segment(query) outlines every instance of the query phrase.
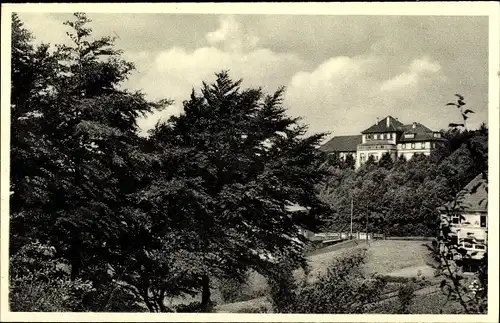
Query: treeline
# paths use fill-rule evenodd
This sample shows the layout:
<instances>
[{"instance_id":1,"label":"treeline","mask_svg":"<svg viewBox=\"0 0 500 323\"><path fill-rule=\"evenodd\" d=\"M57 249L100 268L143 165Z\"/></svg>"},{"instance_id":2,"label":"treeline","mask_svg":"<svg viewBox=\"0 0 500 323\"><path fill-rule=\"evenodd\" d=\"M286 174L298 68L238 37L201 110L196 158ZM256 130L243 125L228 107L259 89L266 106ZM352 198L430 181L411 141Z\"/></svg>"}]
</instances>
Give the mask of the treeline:
<instances>
[{"instance_id":1,"label":"treeline","mask_svg":"<svg viewBox=\"0 0 500 323\"><path fill-rule=\"evenodd\" d=\"M395 236L436 236L438 227L438 207L455 198L456 194L471 180L482 172L487 172L488 129L483 123L478 130L461 130L454 128L445 131L443 136L446 141L442 143L428 156L418 154L409 160L403 158L393 161L387 154L377 162L370 158L359 170L355 171L352 162L346 162L337 155L330 155L328 163L323 166L331 172L327 183L322 186L321 198L332 207L332 212L325 225L325 230L350 231L351 207L351 199L353 203L353 231L363 231L367 228L371 232Z\"/></svg>"},{"instance_id":2,"label":"treeline","mask_svg":"<svg viewBox=\"0 0 500 323\"><path fill-rule=\"evenodd\" d=\"M215 279L243 279L250 269L268 277L279 276L281 262L286 261L293 268L304 265L305 261L299 228L315 229L328 208L317 196L317 186L327 173L319 167L325 160L316 148L323 135L306 136L306 127L287 115L283 102L283 88L270 95L258 88L242 89L239 81L232 81L227 72L217 73L215 83L202 83L200 92L193 91L189 99L183 102L184 113L156 125L145 138L140 136L137 121L138 117L167 108L171 100L148 101L142 92L126 90L121 85L134 69L133 64L124 60L111 37L94 39L85 14L77 13L72 21L65 22L72 45L34 45L32 36L15 14L12 25L10 220L10 304L13 311L127 311L148 310L152 312L181 311L178 307L168 307L166 300L179 296L199 295L200 302L183 310L211 311L211 290Z\"/></svg>"}]
</instances>

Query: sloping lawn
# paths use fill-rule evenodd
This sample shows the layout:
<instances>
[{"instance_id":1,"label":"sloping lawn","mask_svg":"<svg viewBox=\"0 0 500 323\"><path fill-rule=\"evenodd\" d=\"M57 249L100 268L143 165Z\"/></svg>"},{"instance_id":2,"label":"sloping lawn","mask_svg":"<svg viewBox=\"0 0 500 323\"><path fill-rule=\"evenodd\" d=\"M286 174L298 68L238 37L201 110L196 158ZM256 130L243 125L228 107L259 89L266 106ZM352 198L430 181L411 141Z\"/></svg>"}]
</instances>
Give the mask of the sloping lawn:
<instances>
[{"instance_id":1,"label":"sloping lawn","mask_svg":"<svg viewBox=\"0 0 500 323\"><path fill-rule=\"evenodd\" d=\"M342 245L328 247L323 250L314 251L313 255L308 257L311 271L311 276L315 276L324 272L332 260L351 250L359 248L367 248L367 262L365 266L365 270L367 274L379 273L378 274L413 277L420 273L428 277L432 277L435 271L427 264L431 259L430 252L425 246L429 241L372 240L368 245L365 241L360 241L356 243L346 243ZM238 312L245 310L257 309L262 307L269 308L270 305L266 297L258 297L254 300L229 304L221 304L216 308L223 312ZM258 291L264 291L268 288L265 278L253 272L248 286L253 290ZM434 305L433 301L423 296L415 306L420 306L423 311L430 306ZM300 277L303 273L298 271L295 276ZM259 296L263 294L259 292Z\"/></svg>"},{"instance_id":2,"label":"sloping lawn","mask_svg":"<svg viewBox=\"0 0 500 323\"><path fill-rule=\"evenodd\" d=\"M416 276L419 269L424 274L429 275L433 275L433 269L426 264L431 260L431 254L424 244L430 243L427 241L411 241L389 240L375 240L368 243L360 240L359 244L352 247L336 250L329 252L313 255L310 258L311 273L320 273L324 271L333 258L337 257L347 251L357 248L367 248L367 261L365 268L367 274L377 273L382 274L393 274L411 276Z\"/></svg>"}]
</instances>

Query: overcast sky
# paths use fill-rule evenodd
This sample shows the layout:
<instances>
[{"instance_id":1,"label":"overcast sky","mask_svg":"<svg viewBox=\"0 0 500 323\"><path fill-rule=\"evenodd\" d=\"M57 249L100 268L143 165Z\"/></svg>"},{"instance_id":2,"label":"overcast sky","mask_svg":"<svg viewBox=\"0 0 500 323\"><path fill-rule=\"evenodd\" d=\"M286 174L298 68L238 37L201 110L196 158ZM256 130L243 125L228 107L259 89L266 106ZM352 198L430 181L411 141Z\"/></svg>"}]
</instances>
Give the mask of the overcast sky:
<instances>
[{"instance_id":1,"label":"overcast sky","mask_svg":"<svg viewBox=\"0 0 500 323\"><path fill-rule=\"evenodd\" d=\"M165 118L182 110L182 101L187 99L192 88L199 89L202 80L213 81L215 72L228 68L233 79L244 78L243 87L260 86L271 93L283 84L287 89L284 103L292 116L301 116L312 132L329 132L333 135L357 134L374 123L377 117L394 116L404 123L419 122L435 130L446 128L449 122L460 122L460 116L455 108L445 106L457 92L465 96L468 107L477 112L469 120L470 127L474 128L487 121L488 67L488 17L402 16L333 16L235 15L231 16L187 14L107 14L89 14L95 36L118 35L117 47L123 50L125 58L135 63L137 68L125 86L134 89L141 89L152 99L168 97L175 100L175 105L163 112L139 121L141 128L145 130L152 127L159 118ZM66 42L66 27L61 23L72 16L68 14L51 14L19 13L20 17L39 42L59 43Z\"/></svg>"}]
</instances>

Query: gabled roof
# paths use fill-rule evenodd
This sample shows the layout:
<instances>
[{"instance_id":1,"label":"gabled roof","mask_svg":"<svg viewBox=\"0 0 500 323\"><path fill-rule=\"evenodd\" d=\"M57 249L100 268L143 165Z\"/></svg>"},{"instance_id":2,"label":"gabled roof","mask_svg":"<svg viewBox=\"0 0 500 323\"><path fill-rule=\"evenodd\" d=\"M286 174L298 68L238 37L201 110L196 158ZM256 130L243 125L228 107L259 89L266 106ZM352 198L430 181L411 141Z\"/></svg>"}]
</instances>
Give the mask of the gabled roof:
<instances>
[{"instance_id":1,"label":"gabled roof","mask_svg":"<svg viewBox=\"0 0 500 323\"><path fill-rule=\"evenodd\" d=\"M399 121L391 116L387 116L389 117L384 118L374 125L365 130L360 133L365 134L374 133L395 132L400 131L399 128L400 127L404 125ZM389 126L387 126L387 118L389 118L390 122L389 121Z\"/></svg>"},{"instance_id":2,"label":"gabled roof","mask_svg":"<svg viewBox=\"0 0 500 323\"><path fill-rule=\"evenodd\" d=\"M400 135L398 142L409 142L430 141L445 141L441 138L434 137L434 131L419 123L412 123L414 124L403 125L399 128L404 132ZM411 134L415 134L413 138L405 138L405 134Z\"/></svg>"},{"instance_id":3,"label":"gabled roof","mask_svg":"<svg viewBox=\"0 0 500 323\"><path fill-rule=\"evenodd\" d=\"M400 126L401 131L416 132L426 133L429 132L433 132L433 131L422 124L420 123L414 122L416 123L404 125ZM412 127L415 125L415 128Z\"/></svg>"},{"instance_id":4,"label":"gabled roof","mask_svg":"<svg viewBox=\"0 0 500 323\"><path fill-rule=\"evenodd\" d=\"M321 151L328 152L356 152L358 143L361 144L362 140L362 135L351 135L349 136L340 136L334 137L324 144L319 148Z\"/></svg>"},{"instance_id":5,"label":"gabled roof","mask_svg":"<svg viewBox=\"0 0 500 323\"><path fill-rule=\"evenodd\" d=\"M488 191L487 193L488 186L487 181L483 178L483 174L479 174L470 182L465 186L463 190L459 192L458 197L458 205L462 210L464 212L488 212ZM452 202L448 202L450 203L445 204L445 208L452 206Z\"/></svg>"}]
</instances>

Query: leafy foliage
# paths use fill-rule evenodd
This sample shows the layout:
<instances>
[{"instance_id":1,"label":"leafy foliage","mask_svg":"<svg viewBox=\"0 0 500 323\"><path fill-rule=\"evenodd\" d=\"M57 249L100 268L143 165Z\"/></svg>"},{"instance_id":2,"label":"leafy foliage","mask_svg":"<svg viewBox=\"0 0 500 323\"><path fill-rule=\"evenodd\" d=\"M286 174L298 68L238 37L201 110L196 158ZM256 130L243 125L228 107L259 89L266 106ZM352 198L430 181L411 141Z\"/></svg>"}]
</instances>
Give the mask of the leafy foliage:
<instances>
[{"instance_id":1,"label":"leafy foliage","mask_svg":"<svg viewBox=\"0 0 500 323\"><path fill-rule=\"evenodd\" d=\"M367 224L369 231L395 236L434 236L438 234L439 213L436 209L450 200L471 180L481 172L487 172L487 130L484 125L480 129L473 131L461 131L452 129L443 134L447 141L432 152L431 156L415 155L409 161L401 157L394 162L387 155L378 162L364 165L357 171L342 168L334 164L327 167L329 175L327 182L322 185L320 197L332 207L332 213L325 221L325 230L349 231L351 198L356 201L353 211L353 231L365 231Z\"/></svg>"},{"instance_id":2,"label":"leafy foliage","mask_svg":"<svg viewBox=\"0 0 500 323\"><path fill-rule=\"evenodd\" d=\"M30 44L31 38L17 17L13 16L13 75L12 79L11 222L11 254L15 255L24 244L37 240L48 241L55 248L58 255L68 260L72 279L90 280L96 286L102 287L102 291L115 289L108 286L115 284L111 273L132 261L127 254L131 238L141 234L142 220L134 210L134 203L129 197L141 184L141 172L150 165L147 156L141 152L144 139L139 138L136 117L164 107L167 101L147 102L141 93L120 89L119 85L134 68L131 64L120 59L120 52L113 49L113 38L90 40L91 30L85 26L91 21L83 14L77 13L74 21L65 23L73 29L67 33L73 42L73 46L57 46L53 54L45 44L36 49Z\"/></svg>"},{"instance_id":3,"label":"leafy foliage","mask_svg":"<svg viewBox=\"0 0 500 323\"><path fill-rule=\"evenodd\" d=\"M440 229L438 240L434 245L434 254L438 264L437 268L442 274L444 278L441 283L441 288L448 298L456 301L462 306L465 313L474 314L487 313L488 305L488 257L486 252L480 260L472 260L477 252L470 253L453 237L451 219L455 216L462 220L465 206L463 200L464 194L473 193L480 186L484 185L487 193L488 180L487 163L488 159L487 148L487 138L473 137L464 144L464 149L471 157L472 163L482 175L477 186L464 189L457 193L453 200L444 207L440 223ZM477 271L471 279L464 274L464 267L473 262L478 265ZM455 105L459 110L465 105L464 96L456 95L459 99ZM461 111L465 123L467 113L474 113L470 110ZM478 132L482 134L488 133L486 128L483 124ZM458 132L463 136L467 136L468 132ZM455 125L449 125L455 129L451 130L457 132Z\"/></svg>"},{"instance_id":4,"label":"leafy foliage","mask_svg":"<svg viewBox=\"0 0 500 323\"><path fill-rule=\"evenodd\" d=\"M80 279L72 280L70 278L67 261L56 256L55 249L56 248L36 242L24 245L10 260L11 283L10 286L10 302L12 311L25 311L29 312L36 311L58 312L69 311L85 311L84 300L93 290L92 283Z\"/></svg>"},{"instance_id":5,"label":"leafy foliage","mask_svg":"<svg viewBox=\"0 0 500 323\"><path fill-rule=\"evenodd\" d=\"M162 162L154 173L151 184L141 195L148 197L149 213L163 219L165 212L172 215L168 227L183 227L182 236L185 242L177 247L186 245L186 252L196 256L199 267L192 267L192 274L201 280L204 293L203 304L209 300L209 277L243 277L250 267L265 275L278 259L288 259L297 266L304 263L303 248L298 231L299 227L314 228L325 207L316 196L316 184L323 179L324 173L319 167L323 161L322 155L315 147L323 135L304 137L306 129L295 119L287 118L282 104L283 88L272 95L266 95L259 89L240 90L241 81L232 82L227 72L220 72L213 84L203 84L200 94L192 93L190 100L184 102L184 113L156 126L151 133L149 141L152 153L161 157ZM299 206L307 211L291 211L290 206Z\"/></svg>"},{"instance_id":6,"label":"leafy foliage","mask_svg":"<svg viewBox=\"0 0 500 323\"><path fill-rule=\"evenodd\" d=\"M366 257L365 250L355 250L333 261L328 268L327 272L312 282L304 281L297 283L285 266L281 275L277 275L272 284L272 301L275 313L329 313L333 314L358 313L363 313L366 305L378 300L386 283L384 280L364 277L361 266L364 262Z\"/></svg>"},{"instance_id":7,"label":"leafy foliage","mask_svg":"<svg viewBox=\"0 0 500 323\"><path fill-rule=\"evenodd\" d=\"M33 47L31 36L17 17L13 17L12 127L11 216L11 256L15 258L23 247L36 240L46 241L54 248L56 256L67 261L71 281L83 280L92 283L94 302L85 302L86 308L93 311L119 310L118 302L135 310L139 302L151 312L176 311L164 305L167 298L202 293L201 311L211 311L210 289L213 278L242 278L251 268L265 274L281 259L289 259L296 267L305 263L298 228L316 228L326 207L316 196L316 187L326 173L318 167L325 161L316 147L323 135L306 136L306 127L296 119L287 118L283 102L284 88L269 96L258 89L240 90L241 81L233 82L225 71L218 74L214 84L203 83L200 95L194 92L184 104L184 114L157 125L148 138L139 137L136 118L169 105L169 99L151 103L139 92L124 90L120 85L134 69L133 64L123 60L111 37L92 39L91 21L84 13L76 13L73 20L65 22L72 45L57 45L52 52L49 45ZM16 266L13 277L23 275Z\"/></svg>"}]
</instances>

